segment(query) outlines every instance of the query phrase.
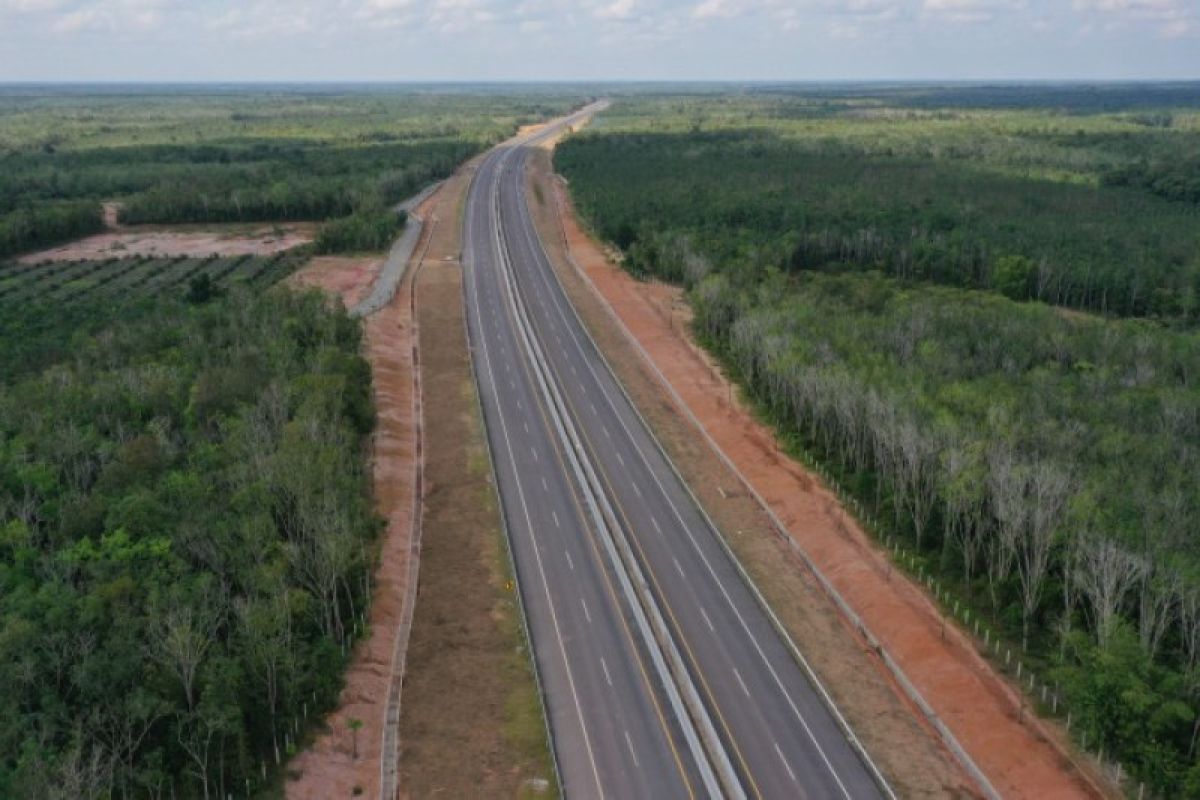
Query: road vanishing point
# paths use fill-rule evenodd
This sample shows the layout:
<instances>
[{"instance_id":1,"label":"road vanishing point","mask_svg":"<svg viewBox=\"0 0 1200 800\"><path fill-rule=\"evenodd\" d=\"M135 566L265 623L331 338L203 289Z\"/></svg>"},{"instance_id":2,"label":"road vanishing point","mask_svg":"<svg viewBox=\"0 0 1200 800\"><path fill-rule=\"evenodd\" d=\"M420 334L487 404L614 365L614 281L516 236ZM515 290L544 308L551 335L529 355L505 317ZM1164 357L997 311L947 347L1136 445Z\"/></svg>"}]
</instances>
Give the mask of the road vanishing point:
<instances>
[{"instance_id":1,"label":"road vanishing point","mask_svg":"<svg viewBox=\"0 0 1200 800\"><path fill-rule=\"evenodd\" d=\"M563 792L568 798L882 798L893 794L755 590L632 404L578 317L549 262L534 226L525 191L525 166L531 147L603 106L595 105L491 151L481 162L469 191L463 225L463 259L468 335L500 501Z\"/></svg>"}]
</instances>

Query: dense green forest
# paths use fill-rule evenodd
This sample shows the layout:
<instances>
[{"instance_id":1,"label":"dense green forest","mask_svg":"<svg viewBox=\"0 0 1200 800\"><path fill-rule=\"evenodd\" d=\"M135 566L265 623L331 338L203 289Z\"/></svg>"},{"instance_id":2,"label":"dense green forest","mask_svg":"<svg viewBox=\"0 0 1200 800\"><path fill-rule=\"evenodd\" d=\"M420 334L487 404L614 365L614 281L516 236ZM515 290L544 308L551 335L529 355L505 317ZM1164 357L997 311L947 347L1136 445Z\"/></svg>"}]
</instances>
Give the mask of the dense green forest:
<instances>
[{"instance_id":1,"label":"dense green forest","mask_svg":"<svg viewBox=\"0 0 1200 800\"><path fill-rule=\"evenodd\" d=\"M933 107L905 92L874 97L793 93L628 99L560 148L555 158L583 212L600 235L622 247L628 269L685 284L696 315L696 334L722 359L794 452L822 463L883 527L918 552L922 567L950 585L1060 688L1077 737L1114 758L1157 795L1200 797L1200 549L1200 335L1196 331L1198 209L1193 202L1137 180L1114 181L1117 169L1136 170L1144 153L1185 155L1200 139L1195 106L1154 109L1071 104L1076 95L1013 108L1003 96L988 104L978 89L969 105ZM1170 126L1145 125L1143 117L1173 120ZM1108 313L1109 317L1062 308L1061 304Z\"/></svg>"},{"instance_id":2,"label":"dense green forest","mask_svg":"<svg viewBox=\"0 0 1200 800\"><path fill-rule=\"evenodd\" d=\"M604 235L625 249L636 267L654 272L663 232L687 232L697 247L716 258L774 265L786 270L857 271L879 270L893 277L998 291L1015 299L1035 299L1101 313L1194 320L1200 315L1200 206L1193 197L1197 179L1195 153L1200 151L1200 114L1178 112L1178 127L1150 129L1118 114L1080 120L1041 112L945 111L946 119L926 111L895 109L896 121L876 106L848 106L835 115L800 103L788 113L786 99L769 103L756 96L741 115L732 99L715 100L711 118L705 102L661 103L674 114L651 114L649 101L631 101L631 110L597 126L605 135L582 136L562 146L557 161L565 175L579 182L576 198ZM626 191L630 179L638 182L638 193Z\"/></svg>"},{"instance_id":3,"label":"dense green forest","mask_svg":"<svg viewBox=\"0 0 1200 800\"><path fill-rule=\"evenodd\" d=\"M249 221L326 220L394 204L449 173L466 158L513 133L519 125L565 111L580 99L546 91L515 96L498 92L439 92L405 88L370 91L267 88L257 92L186 89L175 91L136 89L110 93L74 92L66 88L35 93L11 87L0 92L0 258L101 230L100 201L122 201L121 220L130 223L207 223Z\"/></svg>"},{"instance_id":4,"label":"dense green forest","mask_svg":"<svg viewBox=\"0 0 1200 800\"><path fill-rule=\"evenodd\" d=\"M315 295L259 294L240 284L218 297L168 296L130 301L95 332L75 336L67 353L51 349L39 369L6 378L0 394L0 797L223 796L261 785L264 762L271 771L296 733L294 718L329 706L337 695L346 649L364 605L376 530L360 443L373 426L369 367L359 355L359 326Z\"/></svg>"}]
</instances>

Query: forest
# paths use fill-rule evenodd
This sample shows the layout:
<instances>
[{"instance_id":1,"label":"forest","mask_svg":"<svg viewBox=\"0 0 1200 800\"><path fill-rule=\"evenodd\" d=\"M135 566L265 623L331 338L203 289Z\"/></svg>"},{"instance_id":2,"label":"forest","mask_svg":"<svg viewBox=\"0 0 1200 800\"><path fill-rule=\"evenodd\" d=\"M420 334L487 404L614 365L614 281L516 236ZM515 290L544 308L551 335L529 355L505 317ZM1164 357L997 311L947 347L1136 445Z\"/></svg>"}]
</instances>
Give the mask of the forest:
<instances>
[{"instance_id":1,"label":"forest","mask_svg":"<svg viewBox=\"0 0 1200 800\"><path fill-rule=\"evenodd\" d=\"M586 219L600 236L618 246L631 272L685 285L698 338L724 363L791 451L831 474L876 524L876 534L905 541L925 574L937 575L1059 689L1077 740L1106 753L1155 795L1200 797L1200 555L1200 337L1196 324L1198 207L1190 200L1137 180L1113 181L1115 169L1143 169L1142 154L1194 153L1200 142L1197 106L1070 108L1073 95L1015 107L978 89L968 105L916 106L908 94L809 96L802 92L624 99L587 131L561 144L555 159ZM1143 125L1145 116L1173 120L1169 127Z\"/></svg>"},{"instance_id":2,"label":"forest","mask_svg":"<svg viewBox=\"0 0 1200 800\"><path fill-rule=\"evenodd\" d=\"M369 368L359 355L359 326L314 295L256 294L243 287L208 302L158 299L125 306L120 320L73 342L70 355L0 386L0 704L0 795L16 797L90 797L183 794L221 797L250 780L259 785L264 762L273 770L297 715L327 707L336 696L342 664L366 597L376 526L359 444L372 427Z\"/></svg>"},{"instance_id":3,"label":"forest","mask_svg":"<svg viewBox=\"0 0 1200 800\"><path fill-rule=\"evenodd\" d=\"M532 87L519 96L498 91L437 93L414 87L372 90L275 89L256 92L182 87L177 91L132 88L104 93L74 92L67 88L35 93L12 87L0 90L0 259L102 230L102 201L120 202L122 223L203 223L323 220L347 217L397 203L450 172L463 160L513 133L518 126L570 108L579 98Z\"/></svg>"},{"instance_id":4,"label":"forest","mask_svg":"<svg viewBox=\"0 0 1200 800\"><path fill-rule=\"evenodd\" d=\"M792 271L880 271L897 278L994 291L1019 300L1034 299L1099 313L1194 321L1200 313L1200 205L1191 198L1196 178L1184 156L1200 147L1200 130L1154 144L1176 172L1161 176L1161 161L1148 164L1122 154L1138 147L1108 145L1099 133L1058 141L1048 132L1031 133L1028 154L1022 141L997 143L997 154L978 139L960 151L955 128L940 142L936 119L917 127L929 141L868 142L857 120L839 137L836 125L826 120L800 137L790 123L767 128L707 127L696 132L617 131L568 143L558 157L565 174L584 183L577 199L636 265L654 273L660 230L686 231L703 251L719 259L750 261ZM1097 162L1081 172L1075 150ZM642 191L632 196L624 185L634 175ZM881 136L895 136L884 125ZM1046 178L1056 170L1063 179Z\"/></svg>"}]
</instances>

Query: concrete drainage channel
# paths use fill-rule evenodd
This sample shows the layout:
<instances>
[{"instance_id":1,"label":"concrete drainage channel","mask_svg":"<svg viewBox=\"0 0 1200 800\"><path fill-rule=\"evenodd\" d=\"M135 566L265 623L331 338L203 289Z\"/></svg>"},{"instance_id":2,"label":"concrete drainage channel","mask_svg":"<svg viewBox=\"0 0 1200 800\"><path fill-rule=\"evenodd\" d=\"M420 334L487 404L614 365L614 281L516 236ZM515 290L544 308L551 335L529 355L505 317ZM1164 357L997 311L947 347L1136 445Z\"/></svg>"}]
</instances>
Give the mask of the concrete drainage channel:
<instances>
[{"instance_id":1,"label":"concrete drainage channel","mask_svg":"<svg viewBox=\"0 0 1200 800\"><path fill-rule=\"evenodd\" d=\"M443 184L439 181L425 188L419 193L397 205L394 210L398 213L403 212L407 214L407 223L400 237L393 245L369 295L351 309L350 316L360 318L370 315L389 303L394 296L409 264L424 227L424 219L413 212Z\"/></svg>"}]
</instances>

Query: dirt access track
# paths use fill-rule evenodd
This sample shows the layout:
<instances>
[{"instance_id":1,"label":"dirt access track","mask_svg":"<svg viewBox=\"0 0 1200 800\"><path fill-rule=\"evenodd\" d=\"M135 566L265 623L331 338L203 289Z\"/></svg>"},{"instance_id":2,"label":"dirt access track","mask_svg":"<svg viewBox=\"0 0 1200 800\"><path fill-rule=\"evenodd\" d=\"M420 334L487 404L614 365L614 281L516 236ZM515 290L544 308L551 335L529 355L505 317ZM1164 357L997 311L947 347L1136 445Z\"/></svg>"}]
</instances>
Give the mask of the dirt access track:
<instances>
[{"instance_id":1,"label":"dirt access track","mask_svg":"<svg viewBox=\"0 0 1200 800\"><path fill-rule=\"evenodd\" d=\"M536 215L549 253L581 315L648 420L761 589L901 796L944 796L976 791L943 748L937 759L917 739L934 740L933 729L922 721L917 737L896 719L896 703L903 703L914 723L919 717L879 658L841 616L838 625L849 638L836 638L827 618L834 606L769 519L765 520L754 495L762 499L792 539L862 620L1002 797L1032 800L1116 795L1096 779L1087 761L1077 757L1060 729L1021 714L1019 696L980 656L969 638L950 625L943 636L943 617L921 589L889 567L889 560L820 480L780 450L772 431L757 421L710 358L691 340L688 307L678 287L638 281L614 264L578 224L563 181L552 174L549 152L537 154L530 179L541 187L532 193L554 207ZM722 464L704 469L704 451L718 450ZM875 691L881 682L891 687L891 702Z\"/></svg>"}]
</instances>

